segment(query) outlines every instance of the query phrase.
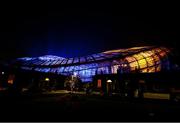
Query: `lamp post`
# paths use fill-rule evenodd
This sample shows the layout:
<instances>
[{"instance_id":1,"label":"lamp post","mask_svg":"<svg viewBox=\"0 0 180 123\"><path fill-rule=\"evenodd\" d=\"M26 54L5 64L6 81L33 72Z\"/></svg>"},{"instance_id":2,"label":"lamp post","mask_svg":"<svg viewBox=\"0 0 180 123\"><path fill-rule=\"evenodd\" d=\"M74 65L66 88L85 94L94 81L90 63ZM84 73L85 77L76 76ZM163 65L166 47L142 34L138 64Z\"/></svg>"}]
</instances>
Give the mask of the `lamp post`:
<instances>
[{"instance_id":1,"label":"lamp post","mask_svg":"<svg viewBox=\"0 0 180 123\"><path fill-rule=\"evenodd\" d=\"M45 79L45 90L49 90L49 88L50 82L49 84L50 80L47 76Z\"/></svg>"},{"instance_id":2,"label":"lamp post","mask_svg":"<svg viewBox=\"0 0 180 123\"><path fill-rule=\"evenodd\" d=\"M111 95L111 92L112 88L111 90L112 80L109 79L105 82L107 82L107 94L110 95Z\"/></svg>"}]
</instances>

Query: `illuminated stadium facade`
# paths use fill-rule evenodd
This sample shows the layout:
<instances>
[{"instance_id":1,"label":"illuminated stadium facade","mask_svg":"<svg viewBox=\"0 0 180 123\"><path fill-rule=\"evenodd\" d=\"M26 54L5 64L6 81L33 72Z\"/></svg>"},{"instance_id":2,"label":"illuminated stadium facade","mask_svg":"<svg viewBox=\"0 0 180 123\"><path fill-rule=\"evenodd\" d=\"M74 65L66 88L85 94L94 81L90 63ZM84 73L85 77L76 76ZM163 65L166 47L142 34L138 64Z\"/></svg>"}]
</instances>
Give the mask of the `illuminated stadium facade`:
<instances>
[{"instance_id":1,"label":"illuminated stadium facade","mask_svg":"<svg viewBox=\"0 0 180 123\"><path fill-rule=\"evenodd\" d=\"M94 75L103 74L117 74L117 72L124 73L134 73L132 72L148 73L159 72L165 70L169 70L170 68L170 62L168 57L170 53L170 49L163 47L147 46L143 46L145 47L136 47L124 49L120 49L107 51L95 54L89 55L83 57L65 58L60 57L56 56L48 55L37 57L32 57L34 58L29 57L19 58L15 60L15 65L20 66L21 69L26 70L43 72L48 73L53 73L63 75L74 75L74 74L80 77L83 82L88 82L92 81Z\"/></svg>"}]
</instances>

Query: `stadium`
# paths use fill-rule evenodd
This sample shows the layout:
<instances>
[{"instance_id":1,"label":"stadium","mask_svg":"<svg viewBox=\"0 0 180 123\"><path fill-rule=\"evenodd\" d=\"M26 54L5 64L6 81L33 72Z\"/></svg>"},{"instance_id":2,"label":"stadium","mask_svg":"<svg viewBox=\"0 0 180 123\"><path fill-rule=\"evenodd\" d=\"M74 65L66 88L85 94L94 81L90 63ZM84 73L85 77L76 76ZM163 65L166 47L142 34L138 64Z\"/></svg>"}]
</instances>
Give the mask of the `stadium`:
<instances>
[{"instance_id":1,"label":"stadium","mask_svg":"<svg viewBox=\"0 0 180 123\"><path fill-rule=\"evenodd\" d=\"M97 74L116 74L118 70L122 73L130 73L135 71L139 71L141 73L147 73L158 72L164 70L169 70L170 68L170 62L168 56L170 54L170 50L169 49L164 47L145 46L143 47L136 47L125 49L120 49L107 51L82 57L69 58L65 58L56 56L48 55L37 57L27 57L19 58L15 60L14 65L18 66L22 69L27 70L34 70L40 72L50 73L54 73L62 75L76 75L80 77L83 82L88 82L92 81L92 77Z\"/></svg>"}]
</instances>

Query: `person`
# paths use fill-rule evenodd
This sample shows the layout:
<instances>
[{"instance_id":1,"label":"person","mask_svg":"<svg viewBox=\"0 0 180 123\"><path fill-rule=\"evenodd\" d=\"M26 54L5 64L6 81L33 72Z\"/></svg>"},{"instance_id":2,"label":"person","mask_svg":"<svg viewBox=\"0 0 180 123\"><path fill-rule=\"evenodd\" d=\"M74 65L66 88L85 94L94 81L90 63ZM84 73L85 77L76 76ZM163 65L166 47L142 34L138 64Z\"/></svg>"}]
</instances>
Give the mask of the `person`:
<instances>
[{"instance_id":1,"label":"person","mask_svg":"<svg viewBox=\"0 0 180 123\"><path fill-rule=\"evenodd\" d=\"M123 70L121 66L119 66L117 70L118 74L122 74L123 72Z\"/></svg>"}]
</instances>

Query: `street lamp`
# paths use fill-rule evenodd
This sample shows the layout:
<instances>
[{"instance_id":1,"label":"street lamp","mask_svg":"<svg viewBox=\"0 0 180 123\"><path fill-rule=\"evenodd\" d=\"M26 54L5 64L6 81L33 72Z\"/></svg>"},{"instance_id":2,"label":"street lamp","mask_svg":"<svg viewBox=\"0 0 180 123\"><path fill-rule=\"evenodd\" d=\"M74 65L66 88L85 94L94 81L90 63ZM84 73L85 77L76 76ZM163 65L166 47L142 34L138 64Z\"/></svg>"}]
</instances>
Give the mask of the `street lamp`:
<instances>
[{"instance_id":1,"label":"street lamp","mask_svg":"<svg viewBox=\"0 0 180 123\"><path fill-rule=\"evenodd\" d=\"M112 86L111 82L112 84L112 80L108 79L110 80L107 80L107 91L108 95L111 95L111 90L112 92L111 88L112 89L111 85Z\"/></svg>"},{"instance_id":2,"label":"street lamp","mask_svg":"<svg viewBox=\"0 0 180 123\"><path fill-rule=\"evenodd\" d=\"M112 83L112 80L108 79L110 80L107 80L107 83Z\"/></svg>"},{"instance_id":3,"label":"street lamp","mask_svg":"<svg viewBox=\"0 0 180 123\"><path fill-rule=\"evenodd\" d=\"M45 80L46 81L50 81L50 79L46 77Z\"/></svg>"}]
</instances>

